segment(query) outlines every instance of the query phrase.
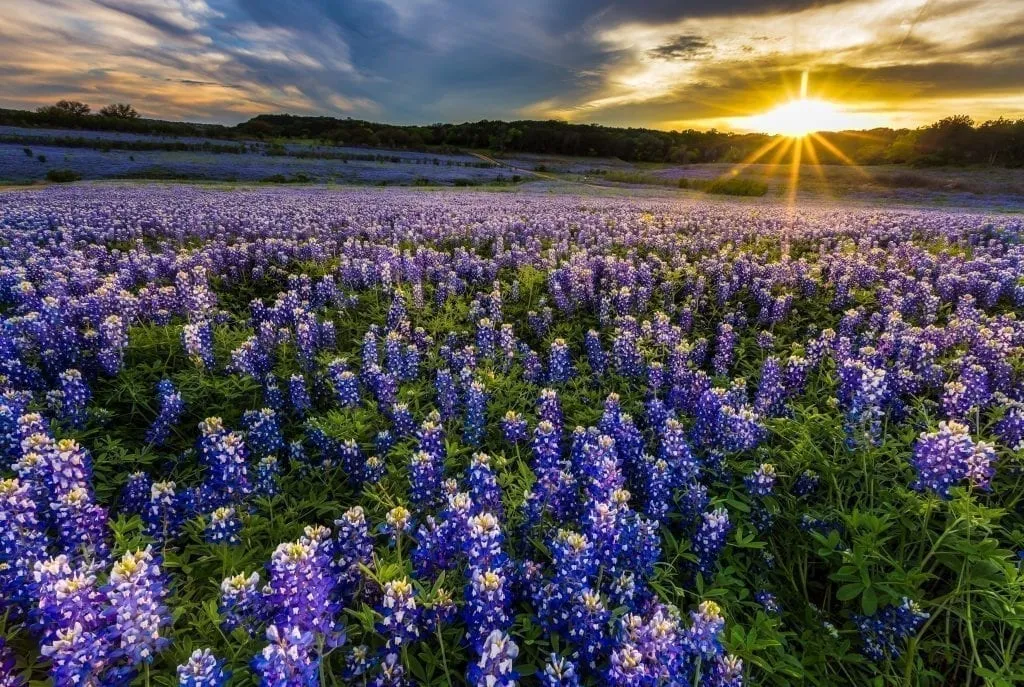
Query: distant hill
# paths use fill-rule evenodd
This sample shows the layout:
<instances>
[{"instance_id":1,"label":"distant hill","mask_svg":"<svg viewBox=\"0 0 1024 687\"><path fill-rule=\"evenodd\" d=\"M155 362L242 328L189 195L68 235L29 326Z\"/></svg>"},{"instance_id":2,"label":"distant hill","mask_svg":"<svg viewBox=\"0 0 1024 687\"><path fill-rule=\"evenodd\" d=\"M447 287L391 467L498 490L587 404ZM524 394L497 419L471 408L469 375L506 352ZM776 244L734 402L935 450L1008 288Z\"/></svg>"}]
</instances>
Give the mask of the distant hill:
<instances>
[{"instance_id":1,"label":"distant hill","mask_svg":"<svg viewBox=\"0 0 1024 687\"><path fill-rule=\"evenodd\" d=\"M398 125L345 118L300 116L287 114L263 114L234 126L169 121L140 118L128 119L91 115L0 109L0 125L126 132L161 135L275 141L302 139L337 145L416 150L487 149L499 154L508 152L618 158L632 162L701 163L714 162L740 162L777 138L764 134L744 134L707 130L666 131L550 121L510 121L486 120L456 124ZM1024 166L1024 120L1001 119L978 124L961 114L915 130L886 128L819 134L829 145L815 145L816 159L824 164L852 161L859 164L910 163L921 165L976 164Z\"/></svg>"}]
</instances>

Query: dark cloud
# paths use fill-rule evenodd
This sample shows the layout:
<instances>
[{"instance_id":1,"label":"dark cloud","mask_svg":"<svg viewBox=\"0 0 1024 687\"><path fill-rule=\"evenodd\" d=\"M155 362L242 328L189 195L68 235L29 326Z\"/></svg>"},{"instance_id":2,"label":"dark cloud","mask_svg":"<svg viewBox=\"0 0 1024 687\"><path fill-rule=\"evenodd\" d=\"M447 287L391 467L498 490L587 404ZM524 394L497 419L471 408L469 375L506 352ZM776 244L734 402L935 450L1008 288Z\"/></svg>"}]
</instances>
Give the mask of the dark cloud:
<instances>
[{"instance_id":1,"label":"dark cloud","mask_svg":"<svg viewBox=\"0 0 1024 687\"><path fill-rule=\"evenodd\" d=\"M483 0L204 0L8 0L0 4L0 24L5 20L5 7L38 6L42 14L62 12L66 21L43 20L22 32L0 32L0 51L17 56L5 70L7 85L0 83L0 103L26 103L41 95L82 93L154 101L153 111L161 112L160 98L172 103L167 112L235 120L260 109L365 116L406 123L548 115L623 124L641 125L741 115L794 92L803 69L813 68L812 86L839 100L878 98L907 103L915 98L968 97L1024 91L1024 34L1010 20L968 45L961 39L957 54L942 37L920 29L930 22L989 14L993 3L1014 17L1015 0L945 0L929 4L914 27L900 28L919 14L914 3L870 44L833 53L796 52L790 43L817 29L794 25L792 33L774 16L825 6L839 13L867 0L671 0L522 0L512 3ZM73 46L77 60L60 73L39 66L52 45ZM700 22L742 21L747 35L723 37ZM683 70L678 85L669 76L648 87L639 69ZM642 39L608 42L607 35L627 25L640 25ZM148 83L178 87L179 93L130 93ZM123 40L125 27L146 29L146 40ZM125 23L106 31L112 12Z\"/></svg>"},{"instance_id":2,"label":"dark cloud","mask_svg":"<svg viewBox=\"0 0 1024 687\"><path fill-rule=\"evenodd\" d=\"M671 60L688 59L709 54L712 44L703 37L691 34L677 36L669 42L648 51L648 55L657 59Z\"/></svg>"}]
</instances>

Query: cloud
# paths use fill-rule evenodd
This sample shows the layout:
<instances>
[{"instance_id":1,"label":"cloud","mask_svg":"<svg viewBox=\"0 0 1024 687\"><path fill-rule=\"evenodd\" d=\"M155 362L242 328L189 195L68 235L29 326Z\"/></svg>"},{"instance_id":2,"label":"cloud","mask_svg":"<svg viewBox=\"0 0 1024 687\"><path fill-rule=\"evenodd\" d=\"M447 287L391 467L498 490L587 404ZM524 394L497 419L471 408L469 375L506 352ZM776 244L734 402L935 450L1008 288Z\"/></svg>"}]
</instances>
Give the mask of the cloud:
<instances>
[{"instance_id":1,"label":"cloud","mask_svg":"<svg viewBox=\"0 0 1024 687\"><path fill-rule=\"evenodd\" d=\"M0 104L32 108L66 95L95 103L128 99L146 115L232 122L263 111L342 115L420 123L528 116L663 127L720 125L761 111L795 94L802 71L810 70L812 93L903 121L923 122L943 107L968 107L976 115L1024 113L1024 32L1024 6L1017 0L657 0L641 3L616 0L345 0L8 0L0 5L0 48L5 56L5 78L0 80Z\"/></svg>"},{"instance_id":2,"label":"cloud","mask_svg":"<svg viewBox=\"0 0 1024 687\"><path fill-rule=\"evenodd\" d=\"M674 37L670 41L648 51L649 56L656 59L670 60L691 59L697 57L711 55L713 45L706 39L698 35L688 34Z\"/></svg>"},{"instance_id":3,"label":"cloud","mask_svg":"<svg viewBox=\"0 0 1024 687\"><path fill-rule=\"evenodd\" d=\"M1023 91L1024 58L1019 41L1006 36L1005 26L1024 22L1024 6L1007 1L981 4L968 0L856 0L812 6L793 12L686 17L670 23L629 22L609 25L596 35L600 42L620 57L605 70L602 82L585 96L542 100L549 114L579 121L645 122L662 127L717 123L760 112L799 94L800 74L809 70L813 95L846 103L863 111L898 112L902 121L913 115L915 100L922 106L919 121L942 99L962 98L1002 95L1013 88ZM1024 112L1024 98L995 98L1010 114ZM701 37L714 36L713 44Z\"/></svg>"}]
</instances>

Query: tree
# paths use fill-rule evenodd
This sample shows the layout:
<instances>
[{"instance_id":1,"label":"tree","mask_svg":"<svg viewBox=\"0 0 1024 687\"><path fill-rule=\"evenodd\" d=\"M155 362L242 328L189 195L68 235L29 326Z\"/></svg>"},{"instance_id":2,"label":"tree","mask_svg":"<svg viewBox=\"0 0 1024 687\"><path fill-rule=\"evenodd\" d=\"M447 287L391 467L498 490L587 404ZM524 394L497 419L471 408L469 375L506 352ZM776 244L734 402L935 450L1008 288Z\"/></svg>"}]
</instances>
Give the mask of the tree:
<instances>
[{"instance_id":1,"label":"tree","mask_svg":"<svg viewBox=\"0 0 1024 687\"><path fill-rule=\"evenodd\" d=\"M918 137L917 146L922 155L921 162L936 164L956 164L970 161L976 152L973 148L974 122L968 115L955 115L943 119L921 130Z\"/></svg>"},{"instance_id":2,"label":"tree","mask_svg":"<svg viewBox=\"0 0 1024 687\"><path fill-rule=\"evenodd\" d=\"M135 119L139 118L139 113L135 110L133 106L127 103L113 103L102 108L99 112L101 116L114 118L127 119Z\"/></svg>"},{"instance_id":3,"label":"tree","mask_svg":"<svg viewBox=\"0 0 1024 687\"><path fill-rule=\"evenodd\" d=\"M90 113L90 105L79 101L59 100L55 105L40 107L37 111L42 114L66 115L75 116L84 116Z\"/></svg>"}]
</instances>

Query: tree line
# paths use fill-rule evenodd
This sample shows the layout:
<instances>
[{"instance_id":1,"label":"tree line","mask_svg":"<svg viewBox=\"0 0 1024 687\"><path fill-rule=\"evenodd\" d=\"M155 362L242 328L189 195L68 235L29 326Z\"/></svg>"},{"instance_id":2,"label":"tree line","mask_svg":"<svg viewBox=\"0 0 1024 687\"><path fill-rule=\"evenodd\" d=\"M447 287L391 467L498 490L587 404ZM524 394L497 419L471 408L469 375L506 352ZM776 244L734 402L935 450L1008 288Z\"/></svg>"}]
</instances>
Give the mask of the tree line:
<instances>
[{"instance_id":1,"label":"tree line","mask_svg":"<svg viewBox=\"0 0 1024 687\"><path fill-rule=\"evenodd\" d=\"M273 141L299 139L332 145L419 150L452 151L460 149L488 149L497 154L527 153L618 158L633 162L700 163L743 161L773 142L773 135L706 130L666 131L550 121L506 121L486 120L458 124L396 125L348 118L314 117L283 114L262 114L235 126L173 122L141 118L130 104L110 104L93 115L88 105L75 101L63 101L34 111L0 110L0 125L124 131L137 133ZM1024 166L1024 119L998 119L977 123L965 115L955 115L916 129L881 128L818 134L828 145L815 145L815 153L820 163L831 164L851 161L860 164L973 165ZM777 157L773 150L762 159L767 162ZM778 161L789 161L784 151Z\"/></svg>"}]
</instances>

